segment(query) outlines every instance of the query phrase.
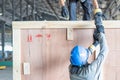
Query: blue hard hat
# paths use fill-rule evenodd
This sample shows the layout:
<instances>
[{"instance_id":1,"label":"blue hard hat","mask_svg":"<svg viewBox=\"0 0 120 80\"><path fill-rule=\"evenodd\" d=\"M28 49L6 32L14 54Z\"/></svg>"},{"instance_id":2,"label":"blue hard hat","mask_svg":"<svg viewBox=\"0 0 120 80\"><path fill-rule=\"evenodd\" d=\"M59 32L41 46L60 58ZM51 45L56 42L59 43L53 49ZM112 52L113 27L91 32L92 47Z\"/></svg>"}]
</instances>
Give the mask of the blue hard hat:
<instances>
[{"instance_id":1,"label":"blue hard hat","mask_svg":"<svg viewBox=\"0 0 120 80\"><path fill-rule=\"evenodd\" d=\"M87 50L88 49L83 48L85 47L79 46L75 46L72 50L71 52L70 61L72 65L81 66L86 64L87 62L88 56L89 58L89 54Z\"/></svg>"}]
</instances>

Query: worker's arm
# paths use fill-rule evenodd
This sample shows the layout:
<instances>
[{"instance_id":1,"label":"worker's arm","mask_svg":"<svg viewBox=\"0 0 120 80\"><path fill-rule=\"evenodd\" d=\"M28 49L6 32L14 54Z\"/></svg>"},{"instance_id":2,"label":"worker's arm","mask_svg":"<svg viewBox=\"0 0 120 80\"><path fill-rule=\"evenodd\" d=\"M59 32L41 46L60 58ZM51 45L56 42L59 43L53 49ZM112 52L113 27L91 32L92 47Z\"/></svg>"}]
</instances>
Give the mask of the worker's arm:
<instances>
[{"instance_id":1,"label":"worker's arm","mask_svg":"<svg viewBox=\"0 0 120 80\"><path fill-rule=\"evenodd\" d=\"M99 72L101 69L103 62L104 61L106 56L108 52L108 47L105 35L104 31L104 27L102 23L102 12L98 11L95 13L95 21L96 29L97 33L94 34L96 40L98 40L100 45L100 51L97 58L90 64L89 69L93 71L91 72Z\"/></svg>"},{"instance_id":2,"label":"worker's arm","mask_svg":"<svg viewBox=\"0 0 120 80\"><path fill-rule=\"evenodd\" d=\"M99 7L97 0L93 0L93 5L95 9L98 9Z\"/></svg>"},{"instance_id":3,"label":"worker's arm","mask_svg":"<svg viewBox=\"0 0 120 80\"><path fill-rule=\"evenodd\" d=\"M93 5L95 10L94 11L94 15L98 12L102 12L100 8L99 9L98 1L97 0L93 0Z\"/></svg>"},{"instance_id":4,"label":"worker's arm","mask_svg":"<svg viewBox=\"0 0 120 80\"><path fill-rule=\"evenodd\" d=\"M93 44L88 47L89 53L89 55L93 55L92 54L96 49L97 45L98 47L99 42L98 41L94 41Z\"/></svg>"},{"instance_id":5,"label":"worker's arm","mask_svg":"<svg viewBox=\"0 0 120 80\"><path fill-rule=\"evenodd\" d=\"M95 24L97 28L96 29L102 29L97 27L101 27L99 26L103 25L102 22L102 12L100 8L99 7L97 0L93 0L93 5L95 9L94 11L95 19ZM100 44L97 42L99 41L95 39L95 36L93 36L94 40L93 44L90 46L89 46L88 50L89 50L91 54L95 51L98 44ZM97 34L95 33L97 32L96 30L94 34ZM98 31L101 32L99 30Z\"/></svg>"},{"instance_id":6,"label":"worker's arm","mask_svg":"<svg viewBox=\"0 0 120 80\"><path fill-rule=\"evenodd\" d=\"M59 0L60 6L65 6L65 4L66 0Z\"/></svg>"},{"instance_id":7,"label":"worker's arm","mask_svg":"<svg viewBox=\"0 0 120 80\"><path fill-rule=\"evenodd\" d=\"M90 64L89 69L93 71L94 72L99 72L107 55L108 51L108 47L105 35L105 34L101 32L97 34L99 38L100 47L100 51L97 58Z\"/></svg>"},{"instance_id":8,"label":"worker's arm","mask_svg":"<svg viewBox=\"0 0 120 80\"><path fill-rule=\"evenodd\" d=\"M65 4L66 0L58 0L60 1L61 11L61 16L67 18L69 17L69 13L67 8Z\"/></svg>"}]
</instances>

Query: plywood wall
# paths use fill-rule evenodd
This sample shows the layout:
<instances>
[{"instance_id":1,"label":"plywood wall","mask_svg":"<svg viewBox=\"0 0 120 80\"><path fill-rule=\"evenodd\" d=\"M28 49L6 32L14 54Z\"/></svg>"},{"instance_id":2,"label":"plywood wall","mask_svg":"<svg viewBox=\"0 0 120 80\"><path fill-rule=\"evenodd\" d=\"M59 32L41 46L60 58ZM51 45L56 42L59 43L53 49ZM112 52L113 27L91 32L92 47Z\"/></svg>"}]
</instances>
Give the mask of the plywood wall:
<instances>
[{"instance_id":1,"label":"plywood wall","mask_svg":"<svg viewBox=\"0 0 120 80\"><path fill-rule=\"evenodd\" d=\"M120 29L107 29L106 32L106 36L108 43L109 49L109 53L106 59L104 66L104 77L105 79L103 80L120 80Z\"/></svg>"},{"instance_id":2,"label":"plywood wall","mask_svg":"<svg viewBox=\"0 0 120 80\"><path fill-rule=\"evenodd\" d=\"M66 38L66 29L22 29L21 32L21 45L22 43L21 52L21 60L22 60L21 64L21 68L22 72L21 74L22 80L69 80L69 69L68 69L70 62L69 63L70 52L72 48L76 45L81 45L87 48L88 46L92 44L93 40L92 37L93 33L93 29L74 29L74 40L72 41L67 41ZM104 72L103 74L104 80L120 80L120 76L119 78L120 72L120 52L120 39L119 35L120 33L120 29L106 29L106 36L108 43L110 51L105 62L104 68ZM22 67L24 62L29 62L30 64L30 75L24 75L23 72L23 67ZM94 58L94 54L93 54L89 61L92 61Z\"/></svg>"}]
</instances>

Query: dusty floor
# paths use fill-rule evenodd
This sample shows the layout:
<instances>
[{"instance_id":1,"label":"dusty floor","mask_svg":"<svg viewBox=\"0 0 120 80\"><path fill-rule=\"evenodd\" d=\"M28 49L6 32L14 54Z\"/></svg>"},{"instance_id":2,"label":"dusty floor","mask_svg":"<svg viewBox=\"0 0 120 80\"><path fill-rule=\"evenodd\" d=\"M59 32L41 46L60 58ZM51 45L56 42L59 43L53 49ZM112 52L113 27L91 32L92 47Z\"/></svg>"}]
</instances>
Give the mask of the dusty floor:
<instances>
[{"instance_id":1,"label":"dusty floor","mask_svg":"<svg viewBox=\"0 0 120 80\"><path fill-rule=\"evenodd\" d=\"M12 67L8 67L4 70L0 70L0 80L13 80L12 74L13 72L12 71Z\"/></svg>"}]
</instances>

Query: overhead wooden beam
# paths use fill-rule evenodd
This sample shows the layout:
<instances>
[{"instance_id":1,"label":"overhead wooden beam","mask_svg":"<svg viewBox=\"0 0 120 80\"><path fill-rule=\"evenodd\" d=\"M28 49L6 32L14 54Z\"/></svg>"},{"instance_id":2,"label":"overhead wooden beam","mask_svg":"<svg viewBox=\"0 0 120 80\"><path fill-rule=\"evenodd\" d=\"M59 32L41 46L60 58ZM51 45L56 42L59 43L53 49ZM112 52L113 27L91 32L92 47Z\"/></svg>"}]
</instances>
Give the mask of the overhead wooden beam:
<instances>
[{"instance_id":1,"label":"overhead wooden beam","mask_svg":"<svg viewBox=\"0 0 120 80\"><path fill-rule=\"evenodd\" d=\"M23 76L25 77L28 76L30 74L31 77L31 74L29 73L33 73L35 72L30 71L29 67L30 68L34 67L30 65L32 65L32 64L28 62L27 63L27 66L26 65L26 64L25 65L23 64L26 63L25 61L21 61L24 60L22 56L24 53L20 52L22 51L21 47L22 48L26 49L23 47L24 45L24 40L27 46L28 44L26 42L27 38L27 34L26 37L26 39L25 37L22 33L21 35L22 31L20 30L24 29L33 30L34 33L34 29L36 29L40 30L42 28L51 28L52 31L52 28L66 28L64 29L69 28L67 29L72 28L70 29L75 28L80 28L84 29L82 28L88 29L91 28L90 32L91 36L90 34L91 38L92 38L93 33L91 32L93 32L93 28L95 28L94 21L28 21L23 22L17 21L19 22L13 22L13 76L14 74L13 79L14 80L17 78L17 80L22 80L23 72L23 67L22 65L24 65L24 66L25 74L28 74ZM116 48L114 42L116 40L117 37L115 38L114 36L116 34L117 34L116 36L119 36L120 22L120 20L116 21L103 21L104 26L108 29L108 28L114 28L109 31L107 30L107 33L106 34L108 42L110 47L112 46L112 48ZM81 39L80 44L86 39L88 39L83 37L84 36L88 37L89 35L88 35L89 33L85 34L84 35L84 30L82 32L78 33L80 31L76 32L77 35L76 36L75 39L78 41L74 40L74 42L67 42L66 47L70 47L64 50L68 50L68 49L70 50L66 52L68 52L73 48L69 48L73 46L73 44L79 44L79 43L78 39L79 39L80 41ZM51 47L51 45L47 44L51 41L49 41L48 43L46 38L42 38L46 40L41 40L44 41L44 43L45 44L39 45L43 47L37 48L39 49L41 48L40 52L41 50L46 46L44 45L48 46L48 45ZM55 35L58 36L61 32L63 34L60 35L64 35L63 37L61 36L59 36L60 38L56 37L54 37L54 39L59 40L65 39L65 36L64 34L66 32L65 30L64 33L60 31L60 33ZM48 51L48 52L44 49L46 51L42 51L41 53L48 53L47 54L50 52ZM112 30L112 34L113 33L115 34L109 35L109 32L111 33ZM90 43L84 43L84 45L88 45ZM39 44L43 43L43 42L39 41L38 42ZM65 46L61 44L62 42L60 44L61 47L63 47ZM48 47L48 50L51 50L53 49L50 48ZM42 64L44 63L40 64L40 66L45 66ZM25 39L24 38L23 42L21 41L24 37ZM110 38L112 37L116 39L112 39ZM88 40L84 42L89 42L89 40ZM112 40L113 41L112 43L114 44L111 44L111 42ZM45 71L49 72L50 71L44 70ZM68 69L68 65L67 63L67 67ZM48 58L45 59L49 60ZM49 69L48 67L50 66L48 66L47 69ZM50 75L48 78L51 77ZM49 29L48 33L50 31ZM56 29L55 32L57 32ZM42 32L40 31L39 31L37 32ZM61 39L60 39L61 37L63 38ZM90 38L90 40L91 43L91 39ZM116 41L119 42L119 41L120 40ZM53 41L52 41L53 43L55 42ZM54 46L55 48L57 47L55 46ZM26 68L27 67L27 71L26 69L25 71ZM80 38L76 38L77 37L78 37ZM55 44L56 46L56 41ZM116 31L115 29L116 27ZM45 31L44 33L46 33ZM69 59L68 57L67 59ZM42 75L44 75L43 73ZM45 77L44 79L46 79ZM35 34L36 36L36 33ZM53 50L54 51L54 48ZM35 68L36 70L36 67Z\"/></svg>"},{"instance_id":2,"label":"overhead wooden beam","mask_svg":"<svg viewBox=\"0 0 120 80\"><path fill-rule=\"evenodd\" d=\"M91 28L95 28L95 26L94 21L13 21L12 26L13 24L13 28L33 28L34 26L34 30L36 28L88 28L86 29ZM108 21L103 21L103 26L104 24L105 28L120 28L120 23L119 25L120 21L120 20L112 20Z\"/></svg>"}]
</instances>

